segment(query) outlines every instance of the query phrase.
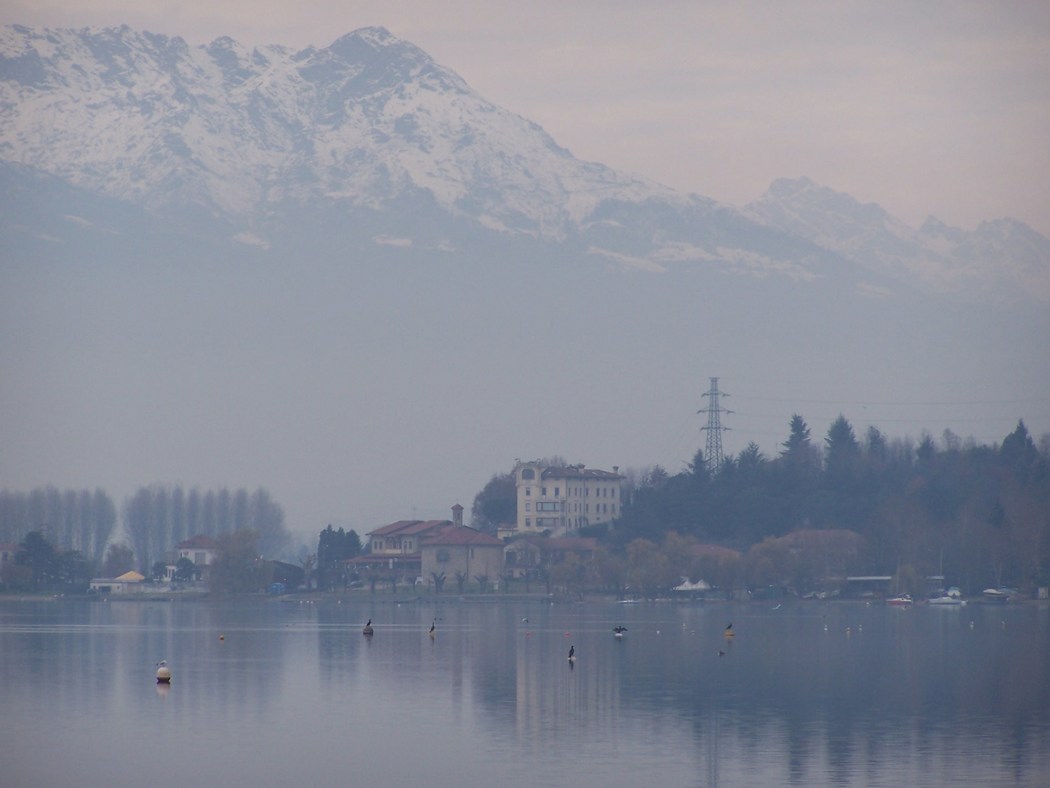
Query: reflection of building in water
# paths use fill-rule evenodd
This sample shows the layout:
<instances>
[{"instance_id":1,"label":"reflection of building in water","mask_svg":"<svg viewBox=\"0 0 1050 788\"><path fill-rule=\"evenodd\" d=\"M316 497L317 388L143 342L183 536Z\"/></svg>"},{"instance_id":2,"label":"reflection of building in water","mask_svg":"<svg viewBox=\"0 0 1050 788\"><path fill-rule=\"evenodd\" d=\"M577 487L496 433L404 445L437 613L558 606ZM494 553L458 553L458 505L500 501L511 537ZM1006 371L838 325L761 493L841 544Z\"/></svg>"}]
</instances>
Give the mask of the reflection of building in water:
<instances>
[{"instance_id":1,"label":"reflection of building in water","mask_svg":"<svg viewBox=\"0 0 1050 788\"><path fill-rule=\"evenodd\" d=\"M591 642L584 646L554 634L546 634L540 637L532 637L528 645L517 649L515 708L516 734L520 740L538 744L555 742L575 720L586 719L599 735L612 734L618 729L621 697L621 679L615 665L617 645L609 638L609 648L592 648ZM576 645L577 662L574 668L566 658L570 645Z\"/></svg>"}]
</instances>

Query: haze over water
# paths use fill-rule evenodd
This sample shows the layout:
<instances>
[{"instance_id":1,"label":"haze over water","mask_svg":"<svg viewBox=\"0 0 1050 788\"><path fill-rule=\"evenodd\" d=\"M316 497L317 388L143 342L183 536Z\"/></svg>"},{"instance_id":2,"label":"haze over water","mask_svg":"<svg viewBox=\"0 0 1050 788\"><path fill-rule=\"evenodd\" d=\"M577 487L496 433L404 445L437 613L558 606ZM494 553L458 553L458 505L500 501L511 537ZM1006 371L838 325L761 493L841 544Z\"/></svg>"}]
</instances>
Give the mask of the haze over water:
<instances>
[{"instance_id":1,"label":"haze over water","mask_svg":"<svg viewBox=\"0 0 1050 788\"><path fill-rule=\"evenodd\" d=\"M382 595L339 602L331 598L308 603L255 599L202 602L11 601L0 604L0 668L5 730L0 742L6 785L225 785L637 786L816 785L1046 785L1050 772L1050 606L1029 605L899 610L860 603L645 604L462 601L455 597L410 601ZM166 658L174 674L170 688L154 684L158 660ZM360 628L371 616L376 635L366 640ZM621 642L611 635L616 623L629 627ZM573 666L565 659L571 644L579 657ZM736 637L722 636L730 620Z\"/></svg>"}]
</instances>

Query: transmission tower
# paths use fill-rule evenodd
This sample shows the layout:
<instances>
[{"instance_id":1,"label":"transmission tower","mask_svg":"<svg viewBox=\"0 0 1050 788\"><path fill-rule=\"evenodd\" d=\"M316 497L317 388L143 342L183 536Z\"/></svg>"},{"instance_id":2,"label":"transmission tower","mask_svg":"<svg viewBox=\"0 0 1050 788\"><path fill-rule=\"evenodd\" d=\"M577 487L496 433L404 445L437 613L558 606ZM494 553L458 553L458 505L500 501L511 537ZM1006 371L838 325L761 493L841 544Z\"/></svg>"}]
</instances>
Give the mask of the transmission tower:
<instances>
[{"instance_id":1,"label":"transmission tower","mask_svg":"<svg viewBox=\"0 0 1050 788\"><path fill-rule=\"evenodd\" d=\"M709 398L708 406L698 411L698 413L707 413L707 424L701 429L707 431L705 453L705 465L708 471L713 474L722 466L724 459L722 445L722 432L730 429L721 425L721 414L731 414L731 411L721 407L720 402L720 397L728 397L728 394L720 393L718 387L718 377L710 377L710 390L701 396Z\"/></svg>"}]
</instances>

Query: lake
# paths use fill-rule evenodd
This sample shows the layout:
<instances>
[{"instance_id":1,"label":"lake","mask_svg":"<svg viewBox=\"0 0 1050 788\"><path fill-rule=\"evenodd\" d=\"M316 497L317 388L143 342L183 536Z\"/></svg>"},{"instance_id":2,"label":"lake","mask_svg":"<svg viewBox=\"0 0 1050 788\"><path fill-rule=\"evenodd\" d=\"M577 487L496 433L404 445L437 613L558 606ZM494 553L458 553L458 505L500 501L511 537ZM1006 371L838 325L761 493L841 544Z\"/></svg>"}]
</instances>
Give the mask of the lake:
<instances>
[{"instance_id":1,"label":"lake","mask_svg":"<svg viewBox=\"0 0 1050 788\"><path fill-rule=\"evenodd\" d=\"M543 600L463 600L453 595L414 600L365 595L351 598L142 601L6 600L0 603L0 693L4 728L0 741L0 783L11 786L449 786L733 786L744 785L983 786L1050 785L1050 606L1035 604L899 609L848 602L655 603L619 604L608 600L556 605ZM165 658L174 676L168 687L155 684L156 663ZM360 628L371 617L376 634L365 639ZM623 640L611 634L617 623L629 628Z\"/></svg>"}]
</instances>

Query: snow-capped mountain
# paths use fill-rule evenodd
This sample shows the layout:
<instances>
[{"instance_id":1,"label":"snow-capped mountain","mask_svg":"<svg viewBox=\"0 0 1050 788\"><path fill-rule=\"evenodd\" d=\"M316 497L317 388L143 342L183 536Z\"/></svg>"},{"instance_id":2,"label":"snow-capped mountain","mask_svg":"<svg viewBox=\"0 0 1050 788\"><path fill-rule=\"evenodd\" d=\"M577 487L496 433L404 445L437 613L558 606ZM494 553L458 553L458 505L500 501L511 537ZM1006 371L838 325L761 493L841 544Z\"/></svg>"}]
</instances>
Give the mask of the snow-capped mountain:
<instances>
[{"instance_id":1,"label":"snow-capped mountain","mask_svg":"<svg viewBox=\"0 0 1050 788\"><path fill-rule=\"evenodd\" d=\"M34 172L46 174L85 192L143 207L155 216L187 214L221 224L229 238L265 247L286 227L301 224L304 216L366 217L383 243L426 243L451 249L449 225L570 246L583 254L646 270L717 263L735 272L802 278L843 274L845 260L859 265L855 279L876 279L873 292L892 280L967 296L1028 294L1050 301L1050 241L1021 224L1004 219L967 233L932 221L915 231L881 209L803 180L776 182L765 197L743 210L576 159L537 125L483 99L458 76L418 48L377 27L356 30L324 48L295 51L278 45L249 49L226 37L203 46L126 27L95 30L43 29L9 26L0 29L0 160L7 180Z\"/></svg>"},{"instance_id":2,"label":"snow-capped mountain","mask_svg":"<svg viewBox=\"0 0 1050 788\"><path fill-rule=\"evenodd\" d=\"M982 222L974 232L951 227L931 216L917 231L874 204L862 204L847 194L818 185L806 178L776 180L765 195L745 208L754 218L838 253L868 269L894 275L926 289L970 296L1011 298L1025 293L1050 302L1050 241L1019 221L1008 219Z\"/></svg>"},{"instance_id":3,"label":"snow-capped mountain","mask_svg":"<svg viewBox=\"0 0 1050 788\"><path fill-rule=\"evenodd\" d=\"M405 193L423 193L449 212L471 217L491 227L555 237L589 214L601 199L686 201L669 190L575 159L537 126L480 98L453 72L435 63L425 52L379 28L365 28L344 36L324 49L291 50L277 46L248 50L227 37L195 48L182 40L123 28L94 31L41 30L5 26L0 39L0 152L5 160L30 165L107 196L144 201L154 207L193 201L240 220L259 217L281 202L328 198L377 209Z\"/></svg>"}]
</instances>

